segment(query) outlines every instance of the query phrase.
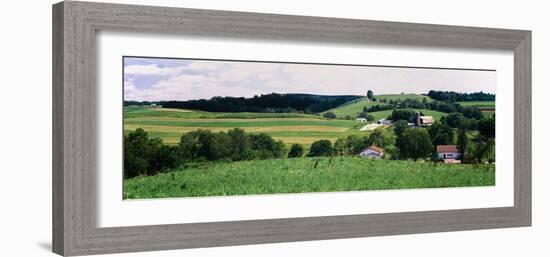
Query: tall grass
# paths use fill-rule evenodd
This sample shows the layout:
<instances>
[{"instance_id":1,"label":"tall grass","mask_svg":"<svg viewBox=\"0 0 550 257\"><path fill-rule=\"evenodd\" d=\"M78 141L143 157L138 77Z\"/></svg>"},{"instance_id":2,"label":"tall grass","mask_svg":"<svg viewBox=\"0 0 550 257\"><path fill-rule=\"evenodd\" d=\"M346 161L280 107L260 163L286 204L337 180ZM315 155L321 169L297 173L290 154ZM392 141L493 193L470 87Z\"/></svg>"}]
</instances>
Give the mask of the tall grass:
<instances>
[{"instance_id":1,"label":"tall grass","mask_svg":"<svg viewBox=\"0 0 550 257\"><path fill-rule=\"evenodd\" d=\"M245 161L230 163L219 163L197 164L186 167L171 172L148 177L139 177L126 180L124 184L124 197L130 199L212 196L321 192L400 189L478 186L491 186L495 184L495 165L459 165L439 164L405 161L374 160L350 157L339 157L327 158L306 158Z\"/></svg>"}]
</instances>

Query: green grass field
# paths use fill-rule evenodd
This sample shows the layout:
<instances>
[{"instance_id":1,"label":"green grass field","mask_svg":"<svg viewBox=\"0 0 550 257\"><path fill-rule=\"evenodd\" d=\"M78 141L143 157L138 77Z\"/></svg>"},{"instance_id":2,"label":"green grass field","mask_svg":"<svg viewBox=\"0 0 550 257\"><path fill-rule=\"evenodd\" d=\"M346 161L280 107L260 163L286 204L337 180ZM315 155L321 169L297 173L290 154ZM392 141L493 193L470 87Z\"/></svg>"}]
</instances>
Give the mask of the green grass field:
<instances>
[{"instance_id":1,"label":"green grass field","mask_svg":"<svg viewBox=\"0 0 550 257\"><path fill-rule=\"evenodd\" d=\"M375 98L379 100L385 99L386 101L395 100L415 99L419 101L422 101L424 98L429 102L433 100L430 97L418 94L409 94L403 93L405 94L387 94L375 95Z\"/></svg>"},{"instance_id":2,"label":"green grass field","mask_svg":"<svg viewBox=\"0 0 550 257\"><path fill-rule=\"evenodd\" d=\"M362 112L364 107L369 107L375 105L384 105L384 103L368 101L366 99L362 98L362 99L357 100L337 107L329 110L323 113L329 112L333 112L338 118L343 118L347 116L349 116L353 118L354 119Z\"/></svg>"},{"instance_id":3,"label":"green grass field","mask_svg":"<svg viewBox=\"0 0 550 257\"><path fill-rule=\"evenodd\" d=\"M474 106L479 108L483 110L484 109L490 109L494 110L495 108L495 101L471 101L467 102L456 102L459 104L463 106Z\"/></svg>"},{"instance_id":4,"label":"green grass field","mask_svg":"<svg viewBox=\"0 0 550 257\"><path fill-rule=\"evenodd\" d=\"M405 161L374 160L350 157L327 158L311 158L281 159L246 161L230 163L218 163L198 164L183 169L148 177L138 177L125 180L124 185L124 198L129 199L160 198L206 196L247 195L258 194L350 191L394 189L431 188L477 186L493 186L495 181L495 165L471 165L467 164L457 165L439 164Z\"/></svg>"}]
</instances>

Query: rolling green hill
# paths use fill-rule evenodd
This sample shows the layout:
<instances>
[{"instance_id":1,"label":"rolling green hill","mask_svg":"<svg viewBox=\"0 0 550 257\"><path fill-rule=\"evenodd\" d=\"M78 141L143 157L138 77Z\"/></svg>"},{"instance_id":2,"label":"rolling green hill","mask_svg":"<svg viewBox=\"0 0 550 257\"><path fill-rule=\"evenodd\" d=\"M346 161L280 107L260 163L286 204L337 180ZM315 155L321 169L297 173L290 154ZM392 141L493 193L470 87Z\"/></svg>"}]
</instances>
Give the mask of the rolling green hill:
<instances>
[{"instance_id":1,"label":"rolling green hill","mask_svg":"<svg viewBox=\"0 0 550 257\"><path fill-rule=\"evenodd\" d=\"M349 116L352 118L356 118L357 115L362 112L364 107L369 107L375 105L383 105L383 103L377 102L367 101L367 100L363 98L363 99L356 100L329 110L323 113L329 112L333 112L338 118L344 118L345 116Z\"/></svg>"},{"instance_id":2,"label":"rolling green hill","mask_svg":"<svg viewBox=\"0 0 550 257\"><path fill-rule=\"evenodd\" d=\"M415 99L419 101L422 101L425 97L428 102L433 100L430 97L418 94L383 94L381 95L375 95L375 98L378 100L384 99L388 101L393 100L394 100Z\"/></svg>"},{"instance_id":3,"label":"rolling green hill","mask_svg":"<svg viewBox=\"0 0 550 257\"><path fill-rule=\"evenodd\" d=\"M337 107L329 110L326 112L333 112L339 118L343 118L349 116L354 119L358 114L362 112L364 107L368 107L376 105L386 105L379 100L385 99L386 101L395 100L413 99L421 101L426 98L428 102L433 100L427 96L416 94L382 94L373 96L378 100L376 102L368 101L364 98L357 100L351 102ZM375 117L376 119L380 119L381 115L384 115L387 111L381 112L374 112L370 114L374 115L378 113ZM441 113L436 112L436 116L441 117ZM422 111L426 113L427 109ZM389 114L388 115L381 118L386 118ZM391 110L388 111L391 113Z\"/></svg>"}]
</instances>

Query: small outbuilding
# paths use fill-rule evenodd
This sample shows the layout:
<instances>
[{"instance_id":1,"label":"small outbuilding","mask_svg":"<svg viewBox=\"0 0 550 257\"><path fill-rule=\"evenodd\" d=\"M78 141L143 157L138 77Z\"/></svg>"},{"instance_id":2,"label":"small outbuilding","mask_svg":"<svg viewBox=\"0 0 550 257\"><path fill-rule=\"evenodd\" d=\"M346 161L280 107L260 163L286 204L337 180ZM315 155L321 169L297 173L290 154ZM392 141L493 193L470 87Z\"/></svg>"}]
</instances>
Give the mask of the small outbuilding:
<instances>
[{"instance_id":1,"label":"small outbuilding","mask_svg":"<svg viewBox=\"0 0 550 257\"><path fill-rule=\"evenodd\" d=\"M359 155L361 157L371 158L378 159L382 158L384 154L384 149L378 147L373 145L374 146L370 146L360 152Z\"/></svg>"},{"instance_id":2,"label":"small outbuilding","mask_svg":"<svg viewBox=\"0 0 550 257\"><path fill-rule=\"evenodd\" d=\"M418 127L422 127L431 126L434 122L434 120L432 116L421 116L419 111L416 112L415 125Z\"/></svg>"},{"instance_id":3,"label":"small outbuilding","mask_svg":"<svg viewBox=\"0 0 550 257\"><path fill-rule=\"evenodd\" d=\"M365 118L356 118L356 121L358 121L362 123L366 123L367 121L367 119Z\"/></svg>"},{"instance_id":4,"label":"small outbuilding","mask_svg":"<svg viewBox=\"0 0 550 257\"><path fill-rule=\"evenodd\" d=\"M392 124L392 120L385 119L381 119L376 123L383 125L390 125Z\"/></svg>"}]
</instances>

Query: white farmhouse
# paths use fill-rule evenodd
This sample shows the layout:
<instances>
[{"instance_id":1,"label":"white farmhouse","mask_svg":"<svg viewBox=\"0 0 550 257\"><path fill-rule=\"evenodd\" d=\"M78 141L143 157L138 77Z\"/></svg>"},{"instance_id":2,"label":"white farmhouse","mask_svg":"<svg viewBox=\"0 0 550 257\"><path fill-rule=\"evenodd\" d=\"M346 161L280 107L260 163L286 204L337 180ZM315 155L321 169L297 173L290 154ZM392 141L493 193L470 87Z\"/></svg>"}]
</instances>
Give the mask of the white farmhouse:
<instances>
[{"instance_id":1,"label":"white farmhouse","mask_svg":"<svg viewBox=\"0 0 550 257\"><path fill-rule=\"evenodd\" d=\"M445 163L460 163L460 153L458 150L456 145L437 145L436 148L437 153L439 157L439 158L443 159Z\"/></svg>"},{"instance_id":2,"label":"white farmhouse","mask_svg":"<svg viewBox=\"0 0 550 257\"><path fill-rule=\"evenodd\" d=\"M369 158L379 159L383 157L384 153L384 151L383 149L373 145L374 146L369 146L369 147L363 150L359 153L359 156Z\"/></svg>"}]
</instances>

